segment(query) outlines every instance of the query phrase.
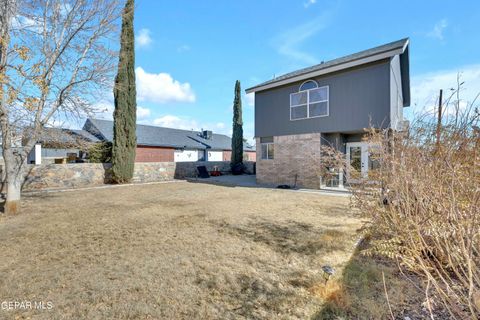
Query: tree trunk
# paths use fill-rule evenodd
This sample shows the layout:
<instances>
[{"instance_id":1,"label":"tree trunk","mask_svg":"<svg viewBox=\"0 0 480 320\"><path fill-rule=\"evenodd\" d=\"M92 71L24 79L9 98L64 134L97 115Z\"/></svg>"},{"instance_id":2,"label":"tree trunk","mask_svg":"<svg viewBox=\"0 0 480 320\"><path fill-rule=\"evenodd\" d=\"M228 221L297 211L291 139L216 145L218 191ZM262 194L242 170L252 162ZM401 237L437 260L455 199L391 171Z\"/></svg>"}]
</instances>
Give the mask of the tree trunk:
<instances>
[{"instance_id":1,"label":"tree trunk","mask_svg":"<svg viewBox=\"0 0 480 320\"><path fill-rule=\"evenodd\" d=\"M6 147L3 154L4 157L6 174L4 182L7 188L6 191L6 199L4 209L5 215L15 215L20 212L20 208L21 190L25 177L25 157L24 153L13 153L10 148Z\"/></svg>"},{"instance_id":2,"label":"tree trunk","mask_svg":"<svg viewBox=\"0 0 480 320\"><path fill-rule=\"evenodd\" d=\"M15 215L19 213L20 209L21 190L22 182L22 178L20 173L16 175L7 177L7 192L5 206L5 215Z\"/></svg>"}]
</instances>

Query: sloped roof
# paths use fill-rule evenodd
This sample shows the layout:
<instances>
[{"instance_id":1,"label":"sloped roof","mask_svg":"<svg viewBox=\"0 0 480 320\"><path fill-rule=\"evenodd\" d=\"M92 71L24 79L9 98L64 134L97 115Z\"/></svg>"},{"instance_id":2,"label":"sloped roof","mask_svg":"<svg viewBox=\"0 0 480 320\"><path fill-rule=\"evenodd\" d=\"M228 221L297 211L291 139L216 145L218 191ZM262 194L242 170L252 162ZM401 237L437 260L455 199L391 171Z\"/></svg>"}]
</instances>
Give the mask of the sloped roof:
<instances>
[{"instance_id":1,"label":"sloped roof","mask_svg":"<svg viewBox=\"0 0 480 320\"><path fill-rule=\"evenodd\" d=\"M85 130L70 129L60 128L54 128L46 127L41 130L38 142L45 143L50 143L70 145L74 145L81 144L87 142L99 142L100 140L95 136Z\"/></svg>"},{"instance_id":2,"label":"sloped roof","mask_svg":"<svg viewBox=\"0 0 480 320\"><path fill-rule=\"evenodd\" d=\"M309 67L301 69L279 76L250 88L246 89L247 93L264 90L274 87L278 85L283 85L287 83L290 78L292 81L298 81L301 76L309 77L312 73L324 71L327 73L351 67L355 63L361 64L387 58L397 54L402 54L406 52L408 56L407 47L409 43L408 37L400 40L389 43L372 48L325 62Z\"/></svg>"},{"instance_id":3,"label":"sloped roof","mask_svg":"<svg viewBox=\"0 0 480 320\"><path fill-rule=\"evenodd\" d=\"M231 150L231 138L225 135L213 133L211 139L204 139L199 131L193 131L154 126L144 125L137 124L136 130L137 138L137 145L179 148L196 149L229 150ZM113 141L113 121L96 119L87 119L84 128L102 140ZM249 146L244 146L244 151L254 151L256 148Z\"/></svg>"}]
</instances>

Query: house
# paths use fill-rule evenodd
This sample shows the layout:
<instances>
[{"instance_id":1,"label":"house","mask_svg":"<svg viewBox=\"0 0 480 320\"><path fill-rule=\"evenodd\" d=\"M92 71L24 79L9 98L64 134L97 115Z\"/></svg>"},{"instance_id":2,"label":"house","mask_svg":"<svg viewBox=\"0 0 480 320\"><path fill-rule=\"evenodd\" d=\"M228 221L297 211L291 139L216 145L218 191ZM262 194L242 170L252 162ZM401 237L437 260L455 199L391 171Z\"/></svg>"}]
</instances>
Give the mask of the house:
<instances>
[{"instance_id":1,"label":"house","mask_svg":"<svg viewBox=\"0 0 480 320\"><path fill-rule=\"evenodd\" d=\"M257 179L258 183L291 184L312 188L319 188L323 186L342 187L345 180L352 181L356 173L366 176L375 164L369 156L368 145L361 140L366 128L372 127L382 129L403 130L407 123L403 117L403 108L410 106L409 51L409 38L397 41L288 73L250 88L246 92L255 94L255 136L257 148ZM344 153L351 166L344 177L342 172L338 172L336 178L331 181L320 181L317 169L321 166L320 145L329 145Z\"/></svg>"},{"instance_id":2,"label":"house","mask_svg":"<svg viewBox=\"0 0 480 320\"><path fill-rule=\"evenodd\" d=\"M199 131L175 129L162 127L143 125L137 125L136 131L137 137L136 162L176 162L199 161L230 161L231 151L231 138L225 135L206 130ZM28 157L28 163L53 163L55 159L72 159L72 161L85 158L89 147L92 143L107 142L113 142L113 121L96 119L87 119L82 130L75 130L60 128L46 128L42 133L38 144L30 153ZM256 148L244 143L244 161L256 161Z\"/></svg>"},{"instance_id":3,"label":"house","mask_svg":"<svg viewBox=\"0 0 480 320\"><path fill-rule=\"evenodd\" d=\"M231 149L231 138L222 134L217 134L207 130L197 131L176 129L145 125L137 125L136 132L137 137L136 162L175 162L198 161L230 161ZM113 121L94 119L87 119L83 127L83 129L102 141L113 142ZM244 144L244 161L255 161L256 157L255 147Z\"/></svg>"},{"instance_id":4,"label":"house","mask_svg":"<svg viewBox=\"0 0 480 320\"><path fill-rule=\"evenodd\" d=\"M65 160L73 162L86 158L89 145L93 143L97 143L101 141L96 137L85 130L80 130L60 128L44 128L40 135L38 142L33 150L29 154L27 158L27 163L42 164L54 163L56 159Z\"/></svg>"}]
</instances>

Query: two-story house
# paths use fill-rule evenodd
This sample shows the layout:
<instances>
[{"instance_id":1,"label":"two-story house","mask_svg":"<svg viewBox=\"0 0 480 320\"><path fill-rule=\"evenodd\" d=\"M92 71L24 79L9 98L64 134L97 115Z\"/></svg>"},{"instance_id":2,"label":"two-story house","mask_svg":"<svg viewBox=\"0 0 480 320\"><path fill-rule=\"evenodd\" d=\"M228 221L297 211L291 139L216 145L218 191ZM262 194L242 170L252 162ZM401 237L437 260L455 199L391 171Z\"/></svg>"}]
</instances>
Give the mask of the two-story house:
<instances>
[{"instance_id":1,"label":"two-story house","mask_svg":"<svg viewBox=\"0 0 480 320\"><path fill-rule=\"evenodd\" d=\"M257 144L257 181L261 183L282 184L292 184L296 181L299 186L318 189L321 185L317 168L321 167L320 145L330 145L345 153L351 169L366 175L372 164L369 157L368 146L362 139L366 128L371 128L401 130L405 124L403 118L403 108L410 105L409 52L409 39L404 39L383 45L286 74L247 89L246 93L255 93L255 136ZM346 179L350 176L347 171Z\"/></svg>"}]
</instances>

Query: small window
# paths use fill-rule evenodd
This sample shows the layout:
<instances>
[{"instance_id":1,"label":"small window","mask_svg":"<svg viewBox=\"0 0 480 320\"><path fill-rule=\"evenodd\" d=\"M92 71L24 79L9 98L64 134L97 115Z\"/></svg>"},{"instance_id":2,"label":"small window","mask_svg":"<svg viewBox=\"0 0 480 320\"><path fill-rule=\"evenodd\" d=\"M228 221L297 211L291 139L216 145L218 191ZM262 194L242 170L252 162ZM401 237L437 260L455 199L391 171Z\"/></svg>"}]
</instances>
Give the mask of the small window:
<instances>
[{"instance_id":1,"label":"small window","mask_svg":"<svg viewBox=\"0 0 480 320\"><path fill-rule=\"evenodd\" d=\"M265 160L273 160L274 158L274 144L272 143L262 143L261 146L261 158Z\"/></svg>"},{"instance_id":2,"label":"small window","mask_svg":"<svg viewBox=\"0 0 480 320\"><path fill-rule=\"evenodd\" d=\"M305 81L300 87L299 91L303 91L312 89L317 88L318 88L318 84L313 80L307 80L309 81Z\"/></svg>"}]
</instances>

